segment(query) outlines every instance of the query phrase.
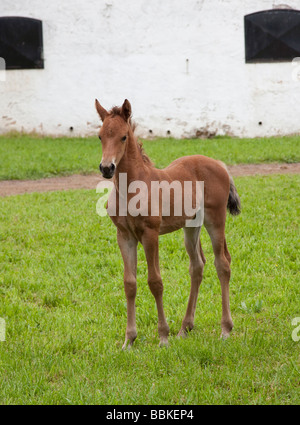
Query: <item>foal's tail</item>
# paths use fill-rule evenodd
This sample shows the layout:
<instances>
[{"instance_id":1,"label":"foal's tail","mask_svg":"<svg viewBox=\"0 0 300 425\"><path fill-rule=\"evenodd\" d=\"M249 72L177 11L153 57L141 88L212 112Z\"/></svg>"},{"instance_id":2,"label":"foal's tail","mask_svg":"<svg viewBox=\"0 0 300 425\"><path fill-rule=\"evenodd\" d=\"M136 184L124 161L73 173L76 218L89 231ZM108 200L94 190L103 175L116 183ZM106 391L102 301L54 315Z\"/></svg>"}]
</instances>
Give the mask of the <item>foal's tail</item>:
<instances>
[{"instance_id":1,"label":"foal's tail","mask_svg":"<svg viewBox=\"0 0 300 425\"><path fill-rule=\"evenodd\" d=\"M228 201L227 206L227 208L232 215L236 215L240 214L241 210L241 205L240 198L238 194L237 190L233 181L232 177L229 174L230 180L230 188Z\"/></svg>"},{"instance_id":2,"label":"foal's tail","mask_svg":"<svg viewBox=\"0 0 300 425\"><path fill-rule=\"evenodd\" d=\"M241 203L240 198L237 192L232 176L231 176L225 163L221 161L218 161L221 166L226 170L229 176L230 182L230 188L228 200L227 204L227 208L229 211L231 215L236 215L240 214L241 210Z\"/></svg>"}]
</instances>

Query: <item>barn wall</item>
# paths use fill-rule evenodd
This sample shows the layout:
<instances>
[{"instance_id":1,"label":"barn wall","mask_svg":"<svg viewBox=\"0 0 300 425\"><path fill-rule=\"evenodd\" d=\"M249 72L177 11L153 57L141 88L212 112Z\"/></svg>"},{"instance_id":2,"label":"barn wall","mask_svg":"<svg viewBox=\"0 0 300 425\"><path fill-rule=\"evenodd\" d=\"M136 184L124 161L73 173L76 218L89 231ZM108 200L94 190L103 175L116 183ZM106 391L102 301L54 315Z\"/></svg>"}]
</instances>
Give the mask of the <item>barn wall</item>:
<instances>
[{"instance_id":1,"label":"barn wall","mask_svg":"<svg viewBox=\"0 0 300 425\"><path fill-rule=\"evenodd\" d=\"M177 137L188 137L204 134L227 134L250 137L300 132L300 104L298 97L300 82L292 78L295 69L291 63L245 64L243 18L245 14L272 8L274 0L190 0L186 2L179 0L92 0L88 2L81 0L53 0L47 3L36 0L0 0L0 16L21 16L37 18L43 20L45 70L17 70L5 71L5 81L0 77L0 133L12 130L34 131L45 134L87 135L95 133L99 123L94 107L95 96L107 109L115 104L120 105L126 97L130 100L140 136L148 136L151 129L154 136L170 134ZM291 7L299 8L299 0L288 0Z\"/></svg>"}]
</instances>

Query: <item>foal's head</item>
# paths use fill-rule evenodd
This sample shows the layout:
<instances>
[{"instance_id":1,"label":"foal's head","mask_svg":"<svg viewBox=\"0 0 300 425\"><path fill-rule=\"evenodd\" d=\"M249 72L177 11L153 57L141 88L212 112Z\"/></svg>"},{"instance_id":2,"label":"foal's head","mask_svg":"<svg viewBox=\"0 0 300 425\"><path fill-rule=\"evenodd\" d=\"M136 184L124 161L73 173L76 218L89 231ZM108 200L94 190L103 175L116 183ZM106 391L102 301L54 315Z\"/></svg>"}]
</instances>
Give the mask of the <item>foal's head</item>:
<instances>
[{"instance_id":1,"label":"foal's head","mask_svg":"<svg viewBox=\"0 0 300 425\"><path fill-rule=\"evenodd\" d=\"M99 139L101 140L102 148L102 159L99 167L103 177L108 178L113 177L116 168L121 159L124 154L130 128L131 105L127 99L124 102L121 108L115 107L109 112L104 109L96 98L95 105L98 113L103 123L103 124L99 132Z\"/></svg>"}]
</instances>

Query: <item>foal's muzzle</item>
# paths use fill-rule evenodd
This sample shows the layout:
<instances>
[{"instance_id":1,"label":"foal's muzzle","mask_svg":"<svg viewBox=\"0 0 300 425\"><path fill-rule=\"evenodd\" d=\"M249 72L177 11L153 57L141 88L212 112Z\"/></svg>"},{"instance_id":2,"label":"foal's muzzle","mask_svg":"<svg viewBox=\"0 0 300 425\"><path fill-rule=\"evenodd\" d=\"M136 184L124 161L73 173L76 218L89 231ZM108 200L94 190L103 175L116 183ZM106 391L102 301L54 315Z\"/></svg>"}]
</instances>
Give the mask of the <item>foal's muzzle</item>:
<instances>
[{"instance_id":1,"label":"foal's muzzle","mask_svg":"<svg viewBox=\"0 0 300 425\"><path fill-rule=\"evenodd\" d=\"M99 167L100 171L102 174L104 178L109 179L113 177L115 170L116 167L115 164L112 163L108 166L102 166L102 163L100 163Z\"/></svg>"}]
</instances>

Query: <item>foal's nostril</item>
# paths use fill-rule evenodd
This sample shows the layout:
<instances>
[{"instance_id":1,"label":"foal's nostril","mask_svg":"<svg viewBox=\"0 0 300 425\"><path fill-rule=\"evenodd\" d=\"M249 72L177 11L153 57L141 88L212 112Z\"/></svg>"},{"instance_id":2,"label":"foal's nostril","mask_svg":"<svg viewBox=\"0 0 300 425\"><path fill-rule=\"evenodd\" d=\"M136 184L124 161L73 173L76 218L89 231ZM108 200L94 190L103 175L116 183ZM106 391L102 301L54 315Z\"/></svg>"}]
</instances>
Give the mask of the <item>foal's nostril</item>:
<instances>
[{"instance_id":1,"label":"foal's nostril","mask_svg":"<svg viewBox=\"0 0 300 425\"><path fill-rule=\"evenodd\" d=\"M113 177L116 167L114 163L111 163L107 166L103 166L101 161L99 167L100 171L102 174L104 178L108 178L108 179Z\"/></svg>"}]
</instances>

